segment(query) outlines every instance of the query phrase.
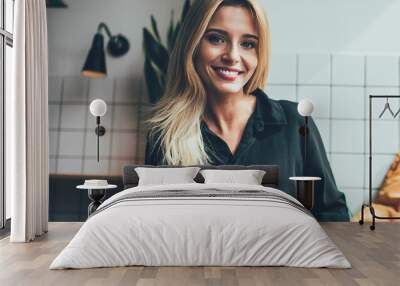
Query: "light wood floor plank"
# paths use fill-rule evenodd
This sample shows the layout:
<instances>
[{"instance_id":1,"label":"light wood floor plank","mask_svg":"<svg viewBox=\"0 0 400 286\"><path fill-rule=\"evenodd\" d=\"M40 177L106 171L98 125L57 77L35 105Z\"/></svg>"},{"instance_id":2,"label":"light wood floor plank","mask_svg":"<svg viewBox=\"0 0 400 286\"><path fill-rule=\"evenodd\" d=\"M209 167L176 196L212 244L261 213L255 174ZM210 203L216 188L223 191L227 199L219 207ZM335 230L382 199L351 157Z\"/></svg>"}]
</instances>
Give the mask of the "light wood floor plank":
<instances>
[{"instance_id":1,"label":"light wood floor plank","mask_svg":"<svg viewBox=\"0 0 400 286\"><path fill-rule=\"evenodd\" d=\"M398 273L400 273L400 223L379 223L375 231L371 232L367 226L360 226L354 223L323 223L323 227L330 237L344 253L352 264L353 269L317 269L278 267L145 267L141 266L76 270L68 270L50 271L48 267L57 254L61 251L80 228L81 223L50 223L49 233L31 243L26 244L20 243L11 244L8 239L0 240L0 286L38 285L43 286L108 285L165 286L218 286L222 285L235 286L299 285L310 286L328 285L365 286L396 286L400 285Z\"/></svg>"}]
</instances>

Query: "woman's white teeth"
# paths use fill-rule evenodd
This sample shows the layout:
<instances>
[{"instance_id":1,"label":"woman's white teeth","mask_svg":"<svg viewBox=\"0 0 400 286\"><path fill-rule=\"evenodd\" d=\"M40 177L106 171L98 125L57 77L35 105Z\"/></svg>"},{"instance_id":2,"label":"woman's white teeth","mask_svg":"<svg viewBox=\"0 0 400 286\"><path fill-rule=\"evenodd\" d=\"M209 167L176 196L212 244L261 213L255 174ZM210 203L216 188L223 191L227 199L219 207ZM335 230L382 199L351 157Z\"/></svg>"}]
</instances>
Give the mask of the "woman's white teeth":
<instances>
[{"instance_id":1,"label":"woman's white teeth","mask_svg":"<svg viewBox=\"0 0 400 286\"><path fill-rule=\"evenodd\" d=\"M217 68L217 71L226 75L231 76L235 76L239 74L240 73L236 71L232 71L225 69L221 68Z\"/></svg>"}]
</instances>

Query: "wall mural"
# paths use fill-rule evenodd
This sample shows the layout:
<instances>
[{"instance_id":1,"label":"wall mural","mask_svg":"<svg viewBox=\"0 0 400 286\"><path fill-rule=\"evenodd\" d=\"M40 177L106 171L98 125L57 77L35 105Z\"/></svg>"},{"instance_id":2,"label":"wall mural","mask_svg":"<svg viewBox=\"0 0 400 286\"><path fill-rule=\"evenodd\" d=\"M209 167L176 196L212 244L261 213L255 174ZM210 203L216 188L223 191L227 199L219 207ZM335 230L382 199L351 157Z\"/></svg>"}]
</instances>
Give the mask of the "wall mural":
<instances>
[{"instance_id":1,"label":"wall mural","mask_svg":"<svg viewBox=\"0 0 400 286\"><path fill-rule=\"evenodd\" d=\"M109 75L105 78L84 78L78 75L51 74L49 79L50 153L51 173L55 175L94 176L102 177L121 176L125 164L214 165L279 165L281 188L291 195L295 195L295 183L288 178L295 176L313 176L322 178L316 185L314 215L320 220L358 220L361 203L365 198L368 185L367 156L367 95L375 93L399 93L399 55L337 52L295 52L269 51L267 45L269 33L267 21L253 22L248 12L257 13L265 8L228 6L218 9L209 20L190 13L191 1L183 1L179 20L161 18L149 12L144 16L150 25L141 30L143 71L140 76ZM373 188L379 212L395 216L398 209L393 187L392 170L385 175L399 147L399 122L385 117L383 121L373 121L379 126L374 137L389 136L388 140L377 144L374 153L377 161L373 175ZM107 131L100 139L100 163L96 157L96 124L88 108L91 101L97 97L107 102L107 112L101 122ZM305 130L305 119L297 108L297 103L308 98L315 107ZM226 24L232 15L238 15L240 31ZM131 41L132 48L139 43L134 43L124 27L110 24L110 28L120 31ZM126 59L107 59L115 70L116 62L125 66L131 50ZM376 70L387 71L388 76L381 76ZM83 49L86 56L89 43ZM376 106L375 115L382 106ZM353 107L349 108L349 97Z\"/></svg>"}]
</instances>

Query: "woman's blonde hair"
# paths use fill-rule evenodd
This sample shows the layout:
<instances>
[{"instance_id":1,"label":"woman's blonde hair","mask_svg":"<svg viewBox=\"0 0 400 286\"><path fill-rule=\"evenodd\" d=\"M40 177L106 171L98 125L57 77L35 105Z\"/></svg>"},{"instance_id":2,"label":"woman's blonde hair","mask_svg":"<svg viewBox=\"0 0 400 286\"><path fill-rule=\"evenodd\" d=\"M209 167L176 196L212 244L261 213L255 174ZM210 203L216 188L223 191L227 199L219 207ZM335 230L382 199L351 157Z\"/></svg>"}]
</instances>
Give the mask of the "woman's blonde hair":
<instances>
[{"instance_id":1,"label":"woman's blonde hair","mask_svg":"<svg viewBox=\"0 0 400 286\"><path fill-rule=\"evenodd\" d=\"M253 75L243 88L246 94L264 86L268 75L270 47L269 25L263 10L255 0L197 0L193 4L182 25L169 61L166 86L164 95L153 110L153 116L148 122L150 126L149 140L155 144L149 147L154 149L154 145L159 145L164 157L164 164L175 165L204 165L210 163L203 141L201 130L201 121L206 101L206 93L202 82L195 68L194 63L199 44L213 16L220 6L242 6L250 10L257 24L259 38L257 51L258 55L258 64Z\"/></svg>"}]
</instances>

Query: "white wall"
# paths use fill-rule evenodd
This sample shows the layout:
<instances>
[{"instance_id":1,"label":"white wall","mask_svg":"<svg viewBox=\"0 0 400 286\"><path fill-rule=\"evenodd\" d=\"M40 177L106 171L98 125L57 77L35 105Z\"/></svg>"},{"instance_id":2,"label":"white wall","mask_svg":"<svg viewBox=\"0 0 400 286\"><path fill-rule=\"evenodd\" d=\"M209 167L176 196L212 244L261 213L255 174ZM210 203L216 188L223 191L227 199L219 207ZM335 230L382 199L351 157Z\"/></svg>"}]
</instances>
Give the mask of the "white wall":
<instances>
[{"instance_id":1,"label":"white wall","mask_svg":"<svg viewBox=\"0 0 400 286\"><path fill-rule=\"evenodd\" d=\"M377 1L373 0L260 0L267 12L270 21L272 37L272 47L274 53L288 52L292 53L307 52L322 52L335 53L342 52L365 53L396 53L400 51L400 38L397 31L400 26L400 1L394 0ZM105 21L113 33L122 33L128 37L132 48L129 54L120 59L107 58L109 77L141 77L143 64L142 47L142 26L150 26L149 14L154 14L158 21L163 37L170 17L170 10L174 8L176 17L180 15L183 0L69 0L65 1L70 6L66 9L48 9L48 21L50 64L49 69L50 75L76 75L80 72L99 21Z\"/></svg>"},{"instance_id":2,"label":"white wall","mask_svg":"<svg viewBox=\"0 0 400 286\"><path fill-rule=\"evenodd\" d=\"M319 0L261 0L269 16L271 28L273 51L278 52L325 52L334 53L343 52L366 53L398 53L400 49L400 39L397 35L397 30L400 25L400 1L396 0Z\"/></svg>"}]
</instances>

